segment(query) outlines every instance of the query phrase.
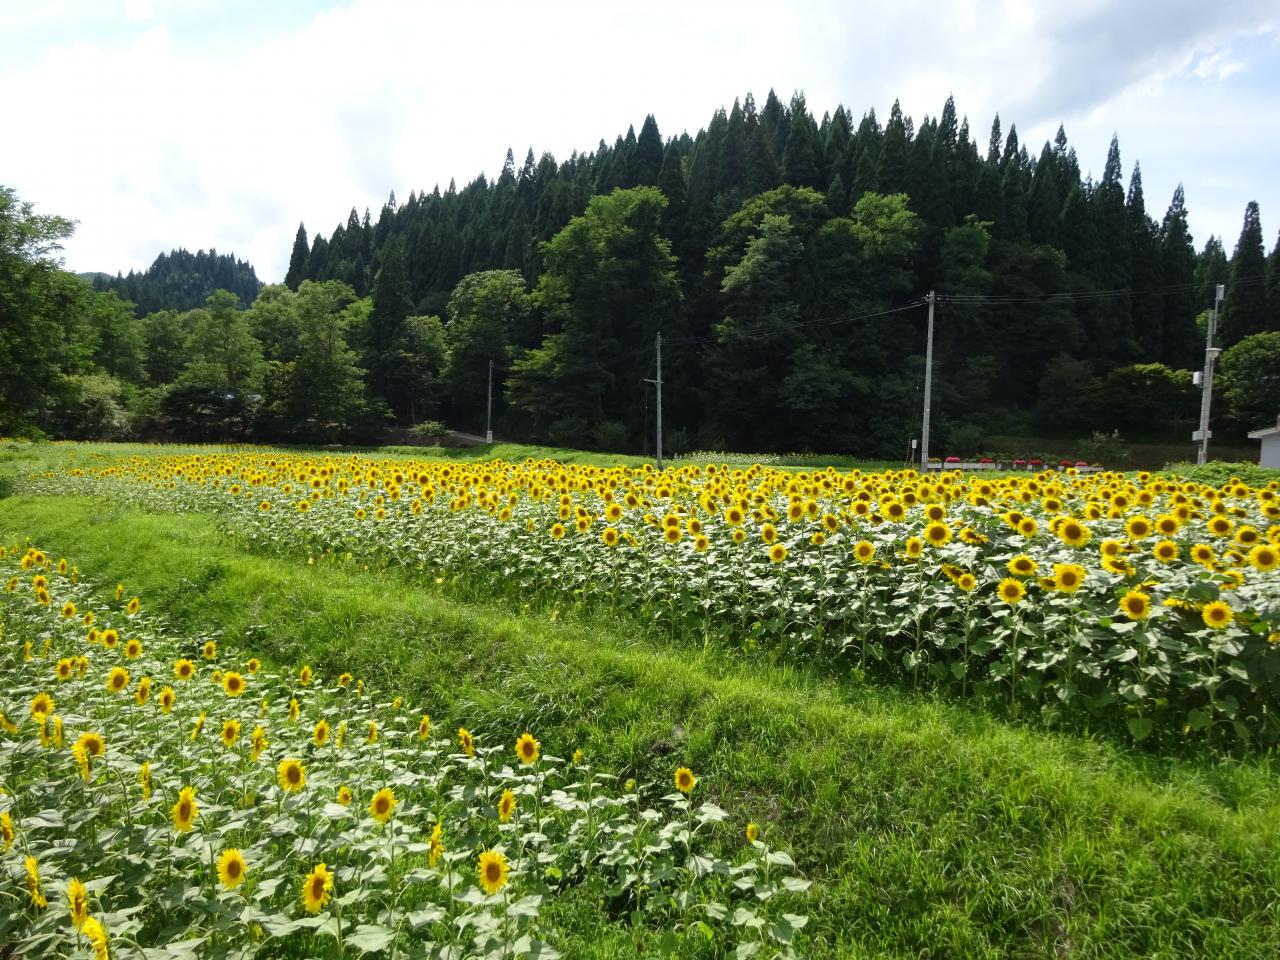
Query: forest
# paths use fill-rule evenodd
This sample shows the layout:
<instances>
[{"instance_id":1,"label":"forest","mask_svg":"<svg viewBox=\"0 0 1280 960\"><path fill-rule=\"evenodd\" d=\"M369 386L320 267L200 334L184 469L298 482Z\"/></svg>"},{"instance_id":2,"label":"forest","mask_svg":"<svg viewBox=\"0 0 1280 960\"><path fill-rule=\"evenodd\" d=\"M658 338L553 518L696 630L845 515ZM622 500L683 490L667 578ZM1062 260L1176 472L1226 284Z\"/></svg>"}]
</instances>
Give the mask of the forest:
<instances>
[{"instance_id":1,"label":"forest","mask_svg":"<svg viewBox=\"0 0 1280 960\"><path fill-rule=\"evenodd\" d=\"M951 101L917 124L894 103L886 121L839 107L816 118L799 93L786 104L771 92L761 108L749 94L696 133L664 138L654 117L586 154L507 157L499 176L389 197L376 216L354 209L328 236L299 225L284 282L262 286L250 265L214 251L163 253L147 272L83 279L60 270L55 252L74 226L0 187L0 375L15 386L0 397L0 434L372 443L394 428L483 430L491 362L494 429L501 437L620 452L647 450L654 419L655 337L663 335L664 422L670 449L797 450L897 457L919 431L927 293L935 290L934 449L976 455L993 435L1079 437L1091 431L1119 431L1129 437L1186 440L1200 409L1191 373L1203 364L1205 328L1218 283L1227 286L1218 321L1219 373L1215 435L1234 436L1275 420L1280 392L1280 238L1267 255L1258 205L1250 201L1229 257L1225 238L1210 236L1198 250L1189 232L1184 190L1149 210L1137 161L1126 173L1114 138L1097 180L1086 174L1063 129L1037 150L996 117L983 143Z\"/></svg>"}]
</instances>

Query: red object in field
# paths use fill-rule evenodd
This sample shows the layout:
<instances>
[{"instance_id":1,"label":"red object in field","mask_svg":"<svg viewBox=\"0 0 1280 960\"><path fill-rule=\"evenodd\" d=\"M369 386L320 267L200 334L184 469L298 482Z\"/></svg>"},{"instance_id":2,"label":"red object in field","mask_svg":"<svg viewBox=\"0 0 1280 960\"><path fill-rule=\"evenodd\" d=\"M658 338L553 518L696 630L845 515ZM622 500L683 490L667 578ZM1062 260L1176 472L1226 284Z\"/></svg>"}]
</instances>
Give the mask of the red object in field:
<instances>
[{"instance_id":1,"label":"red object in field","mask_svg":"<svg viewBox=\"0 0 1280 960\"><path fill-rule=\"evenodd\" d=\"M944 462L949 463L957 463L961 462L959 456L947 456Z\"/></svg>"},{"instance_id":2,"label":"red object in field","mask_svg":"<svg viewBox=\"0 0 1280 960\"><path fill-rule=\"evenodd\" d=\"M1027 462L1025 459L1016 459L1012 461L1014 466L1025 466Z\"/></svg>"},{"instance_id":3,"label":"red object in field","mask_svg":"<svg viewBox=\"0 0 1280 960\"><path fill-rule=\"evenodd\" d=\"M992 458L988 458L984 457L985 458L981 458L979 462L985 464L989 464L994 462Z\"/></svg>"},{"instance_id":4,"label":"red object in field","mask_svg":"<svg viewBox=\"0 0 1280 960\"><path fill-rule=\"evenodd\" d=\"M1072 466L1073 462L1065 459L1060 461L1059 466Z\"/></svg>"},{"instance_id":5,"label":"red object in field","mask_svg":"<svg viewBox=\"0 0 1280 960\"><path fill-rule=\"evenodd\" d=\"M1088 466L1089 465L1087 461L1077 460L1074 465L1078 467Z\"/></svg>"},{"instance_id":6,"label":"red object in field","mask_svg":"<svg viewBox=\"0 0 1280 960\"><path fill-rule=\"evenodd\" d=\"M1043 465L1043 461L1040 459L1030 459L1029 464L1033 466L1038 466Z\"/></svg>"}]
</instances>

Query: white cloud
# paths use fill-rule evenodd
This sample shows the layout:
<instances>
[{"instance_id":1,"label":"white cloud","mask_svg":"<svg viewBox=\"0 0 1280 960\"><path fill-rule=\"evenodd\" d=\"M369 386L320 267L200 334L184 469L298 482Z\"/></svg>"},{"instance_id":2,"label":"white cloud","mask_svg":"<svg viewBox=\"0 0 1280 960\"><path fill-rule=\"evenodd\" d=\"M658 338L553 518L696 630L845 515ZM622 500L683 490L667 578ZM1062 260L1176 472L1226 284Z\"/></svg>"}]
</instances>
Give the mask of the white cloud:
<instances>
[{"instance_id":1,"label":"white cloud","mask_svg":"<svg viewBox=\"0 0 1280 960\"><path fill-rule=\"evenodd\" d=\"M327 235L353 205L377 209L386 196L496 172L509 145L520 162L527 147L565 157L574 149L589 150L654 112L664 136L697 131L717 108L752 89L761 104L771 85L785 99L801 88L817 115L843 101L857 115L874 104L882 121L895 95L913 115L936 114L950 91L982 144L995 109L1033 151L1064 121L1085 166L1100 169L1111 130L1119 130L1126 161L1142 157L1149 206L1158 217L1178 178L1185 180L1197 237L1237 228L1245 200L1258 198L1276 223L1280 194L1266 175L1279 151L1276 104L1233 88L1254 72L1239 38L1274 17L1262 3L1236 4L1227 12L1177 0L1162 17L1139 5L960 2L939 7L916 0L862 11L834 1L802 4L652 2L641 7L579 2L532 4L503 0L482 6L357 0L322 11L292 32L258 31L247 17L234 49L205 45L201 30L144 0L125 0L126 39L48 46L40 62L0 71L3 89L28 91L7 104L7 128L24 132L0 142L0 170L23 197L82 222L67 250L67 266L80 270L144 268L162 249L212 247L249 259L265 280L282 276L298 219ZM1223 151L1227 130L1248 122L1251 131ZM1234 187L1207 184L1230 168Z\"/></svg>"},{"instance_id":2,"label":"white cloud","mask_svg":"<svg viewBox=\"0 0 1280 960\"><path fill-rule=\"evenodd\" d=\"M143 22L151 20L155 14L152 0L125 0L125 15L127 20L131 22Z\"/></svg>"}]
</instances>

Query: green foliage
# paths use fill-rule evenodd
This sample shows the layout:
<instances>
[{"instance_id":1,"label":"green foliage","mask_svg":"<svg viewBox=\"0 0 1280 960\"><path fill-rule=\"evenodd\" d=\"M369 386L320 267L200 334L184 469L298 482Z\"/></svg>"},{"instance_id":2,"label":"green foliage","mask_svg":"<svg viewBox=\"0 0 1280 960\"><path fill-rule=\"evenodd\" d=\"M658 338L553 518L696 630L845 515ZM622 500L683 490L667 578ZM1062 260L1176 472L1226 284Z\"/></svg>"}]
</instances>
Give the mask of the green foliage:
<instances>
[{"instance_id":1,"label":"green foliage","mask_svg":"<svg viewBox=\"0 0 1280 960\"><path fill-rule=\"evenodd\" d=\"M0 436L18 433L41 422L48 407L67 392L67 375L82 371L91 349L91 331L83 322L80 310L91 295L87 284L60 271L53 258L64 240L72 234L75 224L61 217L35 213L32 203L20 201L12 189L0 185L0 383Z\"/></svg>"},{"instance_id":2,"label":"green foliage","mask_svg":"<svg viewBox=\"0 0 1280 960\"><path fill-rule=\"evenodd\" d=\"M520 272L513 270L499 270L476 273L463 278L451 294L447 308L447 322L444 330L447 358L442 376L454 422L477 430L484 429L490 382L490 361L492 366L493 423L501 424L504 418L505 402L502 386L507 378L513 357L525 346L536 346L536 328L532 323L532 302Z\"/></svg>"},{"instance_id":3,"label":"green foliage","mask_svg":"<svg viewBox=\"0 0 1280 960\"><path fill-rule=\"evenodd\" d=\"M1113 468L1128 459L1131 453L1119 431L1113 429L1110 433L1096 431L1090 436L1079 441L1079 446L1085 458L1091 463Z\"/></svg>"},{"instance_id":4,"label":"green foliage","mask_svg":"<svg viewBox=\"0 0 1280 960\"><path fill-rule=\"evenodd\" d=\"M1221 392L1228 405L1232 417L1249 430L1272 426L1280 414L1280 330L1248 335L1221 354Z\"/></svg>"},{"instance_id":5,"label":"green foliage","mask_svg":"<svg viewBox=\"0 0 1280 960\"><path fill-rule=\"evenodd\" d=\"M1165 468L1166 472L1197 482L1220 488L1237 479L1252 486L1261 487L1280 480L1280 470L1261 467L1257 462L1233 462L1211 461L1202 465L1189 462L1172 463Z\"/></svg>"},{"instance_id":6,"label":"green foliage","mask_svg":"<svg viewBox=\"0 0 1280 960\"><path fill-rule=\"evenodd\" d=\"M681 298L669 242L661 234L662 214L667 201L655 187L638 187L592 198L584 215L573 220L544 247L545 267L534 296L543 313L546 331L540 346L513 364L506 395L511 408L533 431L566 445L581 445L594 423L618 419L635 439L642 429L641 402L647 387L643 380L653 365L647 348L660 329L670 336L680 331ZM557 415L573 410L572 419Z\"/></svg>"},{"instance_id":7,"label":"green foliage","mask_svg":"<svg viewBox=\"0 0 1280 960\"><path fill-rule=\"evenodd\" d=\"M222 391L238 397L257 390L262 374L262 344L254 337L247 316L237 309L237 295L220 289L207 298L207 309L196 315L185 350L190 358L179 379L182 385L212 391Z\"/></svg>"}]
</instances>

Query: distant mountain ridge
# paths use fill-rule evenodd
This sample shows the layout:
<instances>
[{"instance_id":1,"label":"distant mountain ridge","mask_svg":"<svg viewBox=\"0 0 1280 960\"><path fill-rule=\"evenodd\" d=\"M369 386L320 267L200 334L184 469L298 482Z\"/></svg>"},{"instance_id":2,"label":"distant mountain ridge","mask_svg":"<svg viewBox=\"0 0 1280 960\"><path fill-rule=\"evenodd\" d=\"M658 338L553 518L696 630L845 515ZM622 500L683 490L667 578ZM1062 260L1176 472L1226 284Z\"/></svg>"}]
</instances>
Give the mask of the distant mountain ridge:
<instances>
[{"instance_id":1,"label":"distant mountain ridge","mask_svg":"<svg viewBox=\"0 0 1280 960\"><path fill-rule=\"evenodd\" d=\"M78 274L91 282L96 291L116 291L121 298L132 302L139 317L161 310L187 311L204 305L208 296L217 290L228 290L238 297L242 308L252 304L263 286L250 263L235 258L234 254L220 254L214 249L193 253L181 248L166 253L161 253L146 271L112 276L98 271Z\"/></svg>"}]
</instances>

